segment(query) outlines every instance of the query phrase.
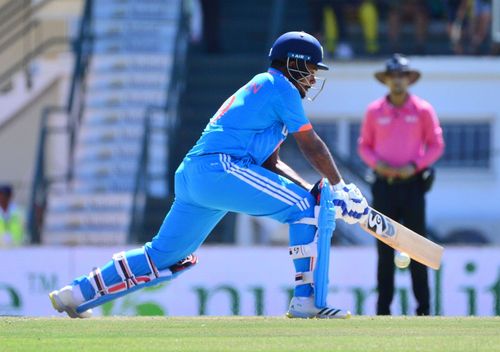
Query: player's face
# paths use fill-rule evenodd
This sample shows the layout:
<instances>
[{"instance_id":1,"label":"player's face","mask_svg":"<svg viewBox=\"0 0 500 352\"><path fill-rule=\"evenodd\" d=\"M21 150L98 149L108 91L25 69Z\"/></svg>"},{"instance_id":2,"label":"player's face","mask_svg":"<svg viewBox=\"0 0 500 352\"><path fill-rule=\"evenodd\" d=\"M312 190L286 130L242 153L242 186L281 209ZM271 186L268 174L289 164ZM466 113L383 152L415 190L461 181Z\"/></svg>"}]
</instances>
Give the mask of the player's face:
<instances>
[{"instance_id":1,"label":"player's face","mask_svg":"<svg viewBox=\"0 0 500 352\"><path fill-rule=\"evenodd\" d=\"M305 88L307 91L316 83L316 79L315 75L318 70L317 65L313 64L306 63L306 69L308 73L303 79L302 77L302 81L304 84Z\"/></svg>"},{"instance_id":2,"label":"player's face","mask_svg":"<svg viewBox=\"0 0 500 352\"><path fill-rule=\"evenodd\" d=\"M318 70L317 64L306 64L307 68L308 75L304 79L304 90L305 88L304 94L301 98L306 98L310 101L313 101L319 94L322 90L324 86L326 78L317 76ZM308 91L311 90L311 92Z\"/></svg>"},{"instance_id":3,"label":"player's face","mask_svg":"<svg viewBox=\"0 0 500 352\"><path fill-rule=\"evenodd\" d=\"M409 85L409 77L408 73L400 72L394 72L390 74L388 74L386 79L386 83L389 88L391 93L394 94L402 94L406 93Z\"/></svg>"},{"instance_id":4,"label":"player's face","mask_svg":"<svg viewBox=\"0 0 500 352\"><path fill-rule=\"evenodd\" d=\"M300 60L290 60L288 63L288 72L292 79L292 83L296 86L302 98L307 98L312 101L321 91L323 87L324 83L324 78L320 78L316 77L316 75L318 68L316 64L310 63ZM313 97L308 97L308 91L311 89L316 89L317 91ZM320 83L318 85L317 82L319 79Z\"/></svg>"}]
</instances>

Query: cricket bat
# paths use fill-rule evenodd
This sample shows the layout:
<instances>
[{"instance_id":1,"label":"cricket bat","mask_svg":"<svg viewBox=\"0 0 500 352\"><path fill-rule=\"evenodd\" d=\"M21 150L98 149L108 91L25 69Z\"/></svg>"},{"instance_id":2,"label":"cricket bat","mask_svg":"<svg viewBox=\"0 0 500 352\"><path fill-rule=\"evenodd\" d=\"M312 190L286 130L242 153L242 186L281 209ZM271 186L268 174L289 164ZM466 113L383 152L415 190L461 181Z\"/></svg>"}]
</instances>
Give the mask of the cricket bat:
<instances>
[{"instance_id":1,"label":"cricket bat","mask_svg":"<svg viewBox=\"0 0 500 352\"><path fill-rule=\"evenodd\" d=\"M408 254L413 259L435 270L439 269L443 252L443 247L425 238L370 207L367 219L364 223L360 223L361 227L368 233L395 249Z\"/></svg>"}]
</instances>

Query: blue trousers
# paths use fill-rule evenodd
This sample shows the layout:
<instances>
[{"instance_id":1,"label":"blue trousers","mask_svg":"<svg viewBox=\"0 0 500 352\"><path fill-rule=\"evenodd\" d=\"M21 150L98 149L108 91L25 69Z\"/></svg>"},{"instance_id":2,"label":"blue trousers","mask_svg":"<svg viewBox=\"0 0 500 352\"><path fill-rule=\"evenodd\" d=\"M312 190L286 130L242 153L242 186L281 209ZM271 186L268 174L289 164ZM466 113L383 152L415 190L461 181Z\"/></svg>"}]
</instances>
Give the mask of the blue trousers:
<instances>
[{"instance_id":1,"label":"blue trousers","mask_svg":"<svg viewBox=\"0 0 500 352\"><path fill-rule=\"evenodd\" d=\"M145 249L155 265L160 270L170 267L198 249L212 230L227 212L237 212L257 216L265 216L290 225L290 245L306 244L312 241L316 231L316 226L292 223L305 217L314 217L315 199L308 191L284 177L245 160L235 160L224 154L212 154L193 158L186 157L177 170L175 176L175 200L156 236L149 242L144 245ZM131 270L135 276L148 275L150 270L142 248L126 251L126 256ZM122 281L112 261L100 268L106 286L111 286ZM86 300L92 299L96 293L87 276L83 276L76 279L72 284L79 285ZM310 259L303 258L294 260L296 272L309 271ZM296 286L295 296L308 296L312 294L311 284Z\"/></svg>"}]
</instances>

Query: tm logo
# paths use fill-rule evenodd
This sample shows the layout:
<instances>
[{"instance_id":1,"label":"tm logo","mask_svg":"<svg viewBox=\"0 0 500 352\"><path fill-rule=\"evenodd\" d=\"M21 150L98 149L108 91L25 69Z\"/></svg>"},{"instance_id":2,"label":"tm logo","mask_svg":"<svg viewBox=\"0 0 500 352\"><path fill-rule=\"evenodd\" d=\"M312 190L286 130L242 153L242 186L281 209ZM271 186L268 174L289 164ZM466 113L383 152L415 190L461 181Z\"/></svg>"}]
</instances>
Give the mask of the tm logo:
<instances>
[{"instance_id":1,"label":"tm logo","mask_svg":"<svg viewBox=\"0 0 500 352\"><path fill-rule=\"evenodd\" d=\"M30 293L43 294L50 292L58 288L59 284L58 275L54 273L27 272L28 285Z\"/></svg>"}]
</instances>

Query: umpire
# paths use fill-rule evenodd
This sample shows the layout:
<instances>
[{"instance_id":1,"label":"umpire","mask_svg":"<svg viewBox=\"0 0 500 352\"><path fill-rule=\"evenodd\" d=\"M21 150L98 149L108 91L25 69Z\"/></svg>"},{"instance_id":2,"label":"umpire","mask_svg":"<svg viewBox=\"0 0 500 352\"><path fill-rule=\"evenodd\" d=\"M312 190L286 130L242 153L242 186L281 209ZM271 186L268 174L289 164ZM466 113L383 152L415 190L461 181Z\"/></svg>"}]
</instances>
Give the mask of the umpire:
<instances>
[{"instance_id":1,"label":"umpire","mask_svg":"<svg viewBox=\"0 0 500 352\"><path fill-rule=\"evenodd\" d=\"M426 101L408 92L408 87L420 78L420 72L410 69L409 60L400 54L395 54L386 62L385 71L375 72L375 78L389 88L389 94L374 101L368 107L362 124L358 147L358 151L362 159L374 172L376 177L372 187L373 207L425 237L425 193L430 187L433 176L430 166L437 161L444 151L444 145L441 128L433 107ZM391 315L390 308L394 293L394 249L377 240L378 257L377 280L378 292L377 315ZM413 290L417 303L416 315L430 315L430 299L427 268L413 260L410 266Z\"/></svg>"}]
</instances>

